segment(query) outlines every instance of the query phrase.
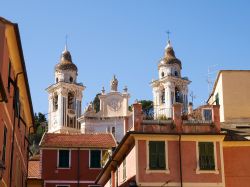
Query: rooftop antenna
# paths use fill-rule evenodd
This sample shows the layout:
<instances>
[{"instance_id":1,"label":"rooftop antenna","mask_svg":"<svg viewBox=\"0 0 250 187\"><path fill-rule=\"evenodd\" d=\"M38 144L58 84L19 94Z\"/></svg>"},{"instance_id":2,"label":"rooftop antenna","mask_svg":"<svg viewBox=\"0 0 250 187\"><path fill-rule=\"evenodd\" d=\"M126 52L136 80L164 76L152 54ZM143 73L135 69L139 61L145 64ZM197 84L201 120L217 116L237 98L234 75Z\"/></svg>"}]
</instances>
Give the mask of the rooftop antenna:
<instances>
[{"instance_id":1,"label":"rooftop antenna","mask_svg":"<svg viewBox=\"0 0 250 187\"><path fill-rule=\"evenodd\" d=\"M193 105L194 103L194 99L196 99L196 94L195 96L193 91L191 91L190 95L192 103Z\"/></svg>"},{"instance_id":2,"label":"rooftop antenna","mask_svg":"<svg viewBox=\"0 0 250 187\"><path fill-rule=\"evenodd\" d=\"M206 81L208 85L208 97L210 95L213 84L214 80L213 82L212 76L215 72L216 74L216 70L213 69L219 65L217 64L213 65L208 67L207 80Z\"/></svg>"}]
</instances>

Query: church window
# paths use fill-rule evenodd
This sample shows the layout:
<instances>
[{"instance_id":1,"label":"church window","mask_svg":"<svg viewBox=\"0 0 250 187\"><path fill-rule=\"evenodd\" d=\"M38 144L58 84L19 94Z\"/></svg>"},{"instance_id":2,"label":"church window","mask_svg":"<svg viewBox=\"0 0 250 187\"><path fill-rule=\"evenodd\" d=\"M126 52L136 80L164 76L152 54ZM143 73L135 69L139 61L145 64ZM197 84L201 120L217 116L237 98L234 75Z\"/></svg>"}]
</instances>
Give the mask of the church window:
<instances>
[{"instance_id":1,"label":"church window","mask_svg":"<svg viewBox=\"0 0 250 187\"><path fill-rule=\"evenodd\" d=\"M161 95L161 103L165 103L165 90L163 88Z\"/></svg>"},{"instance_id":2,"label":"church window","mask_svg":"<svg viewBox=\"0 0 250 187\"><path fill-rule=\"evenodd\" d=\"M101 168L101 151L99 150L90 150L90 168Z\"/></svg>"},{"instance_id":3,"label":"church window","mask_svg":"<svg viewBox=\"0 0 250 187\"><path fill-rule=\"evenodd\" d=\"M56 111L58 108L58 96L56 93L53 98L53 111Z\"/></svg>"},{"instance_id":4,"label":"church window","mask_svg":"<svg viewBox=\"0 0 250 187\"><path fill-rule=\"evenodd\" d=\"M70 166L70 150L59 150L58 153L58 167L61 168L69 168Z\"/></svg>"},{"instance_id":5,"label":"church window","mask_svg":"<svg viewBox=\"0 0 250 187\"><path fill-rule=\"evenodd\" d=\"M175 91L175 101L181 103L182 103L182 95L178 88L176 86Z\"/></svg>"},{"instance_id":6,"label":"church window","mask_svg":"<svg viewBox=\"0 0 250 187\"><path fill-rule=\"evenodd\" d=\"M174 74L177 78L178 77L178 73L175 69Z\"/></svg>"},{"instance_id":7,"label":"church window","mask_svg":"<svg viewBox=\"0 0 250 187\"><path fill-rule=\"evenodd\" d=\"M56 78L56 83L58 83L58 78Z\"/></svg>"},{"instance_id":8,"label":"church window","mask_svg":"<svg viewBox=\"0 0 250 187\"><path fill-rule=\"evenodd\" d=\"M74 94L71 92L69 92L68 95L68 109L74 109Z\"/></svg>"},{"instance_id":9,"label":"church window","mask_svg":"<svg viewBox=\"0 0 250 187\"><path fill-rule=\"evenodd\" d=\"M199 151L199 169L202 170L215 170L215 166L214 149L214 143L212 142L200 142L198 143Z\"/></svg>"},{"instance_id":10,"label":"church window","mask_svg":"<svg viewBox=\"0 0 250 187\"><path fill-rule=\"evenodd\" d=\"M164 72L163 73L162 71L161 76L164 77Z\"/></svg>"},{"instance_id":11,"label":"church window","mask_svg":"<svg viewBox=\"0 0 250 187\"><path fill-rule=\"evenodd\" d=\"M72 84L73 80L73 77L70 76L70 81Z\"/></svg>"}]
</instances>

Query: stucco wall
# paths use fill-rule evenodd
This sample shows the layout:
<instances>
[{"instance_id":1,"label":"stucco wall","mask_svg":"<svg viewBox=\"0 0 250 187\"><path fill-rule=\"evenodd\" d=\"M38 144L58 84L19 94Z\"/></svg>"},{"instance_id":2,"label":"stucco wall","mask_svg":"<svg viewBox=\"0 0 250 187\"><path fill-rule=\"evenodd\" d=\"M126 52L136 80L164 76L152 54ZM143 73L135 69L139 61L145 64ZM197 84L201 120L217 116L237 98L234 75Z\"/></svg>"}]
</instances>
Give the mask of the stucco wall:
<instances>
[{"instance_id":1,"label":"stucco wall","mask_svg":"<svg viewBox=\"0 0 250 187\"><path fill-rule=\"evenodd\" d=\"M244 146L240 147L225 147L223 148L225 171L225 177L226 187L246 187L250 185L250 147Z\"/></svg>"}]
</instances>

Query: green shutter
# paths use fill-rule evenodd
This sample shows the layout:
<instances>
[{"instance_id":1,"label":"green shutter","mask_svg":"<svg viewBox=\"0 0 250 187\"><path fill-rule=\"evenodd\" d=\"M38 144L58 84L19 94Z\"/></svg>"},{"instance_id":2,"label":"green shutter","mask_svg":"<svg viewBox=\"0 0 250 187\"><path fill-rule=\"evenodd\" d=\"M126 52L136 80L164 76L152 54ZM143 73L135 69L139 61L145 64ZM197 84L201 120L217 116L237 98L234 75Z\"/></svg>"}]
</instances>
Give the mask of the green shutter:
<instances>
[{"instance_id":1,"label":"green shutter","mask_svg":"<svg viewBox=\"0 0 250 187\"><path fill-rule=\"evenodd\" d=\"M101 151L99 150L91 150L90 154L91 158L89 159L91 159L90 163L90 167L93 168L101 168Z\"/></svg>"},{"instance_id":2,"label":"green shutter","mask_svg":"<svg viewBox=\"0 0 250 187\"><path fill-rule=\"evenodd\" d=\"M161 169L165 169L166 168L165 153L165 142L163 141L150 141L149 144L149 168L155 170Z\"/></svg>"},{"instance_id":3,"label":"green shutter","mask_svg":"<svg viewBox=\"0 0 250 187\"><path fill-rule=\"evenodd\" d=\"M69 150L59 150L59 167L62 168L69 168Z\"/></svg>"},{"instance_id":4,"label":"green shutter","mask_svg":"<svg viewBox=\"0 0 250 187\"><path fill-rule=\"evenodd\" d=\"M214 146L213 142L199 142L199 165L201 170L213 170L215 169L214 154Z\"/></svg>"}]
</instances>

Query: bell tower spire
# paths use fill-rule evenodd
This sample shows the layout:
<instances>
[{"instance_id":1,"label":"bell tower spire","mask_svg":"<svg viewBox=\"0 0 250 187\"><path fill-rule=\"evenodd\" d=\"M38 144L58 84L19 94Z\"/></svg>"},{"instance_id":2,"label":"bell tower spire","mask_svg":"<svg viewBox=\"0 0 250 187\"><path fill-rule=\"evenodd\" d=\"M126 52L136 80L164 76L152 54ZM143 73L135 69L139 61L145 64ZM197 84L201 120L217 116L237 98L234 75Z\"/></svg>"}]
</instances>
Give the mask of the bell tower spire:
<instances>
[{"instance_id":1,"label":"bell tower spire","mask_svg":"<svg viewBox=\"0 0 250 187\"><path fill-rule=\"evenodd\" d=\"M48 132L53 133L69 133L71 132L76 133L80 132L80 123L76 120L80 117L81 113L82 93L85 88L81 83L77 83L77 74L78 70L76 65L73 63L71 55L67 48L67 38L66 41L65 48L61 55L59 63L55 67L55 84L51 85L46 89L49 95L49 109Z\"/></svg>"},{"instance_id":2,"label":"bell tower spire","mask_svg":"<svg viewBox=\"0 0 250 187\"><path fill-rule=\"evenodd\" d=\"M153 89L154 114L154 118L172 118L172 105L177 102L183 104L183 113L187 112L188 106L188 85L191 81L188 80L187 77L181 77L181 73L182 65L181 61L177 57L176 59L175 53L169 38L169 30L168 33L168 41L165 50L164 57L160 61L158 65L158 69L159 79L151 82L151 85Z\"/></svg>"}]
</instances>

